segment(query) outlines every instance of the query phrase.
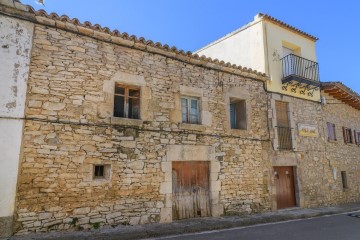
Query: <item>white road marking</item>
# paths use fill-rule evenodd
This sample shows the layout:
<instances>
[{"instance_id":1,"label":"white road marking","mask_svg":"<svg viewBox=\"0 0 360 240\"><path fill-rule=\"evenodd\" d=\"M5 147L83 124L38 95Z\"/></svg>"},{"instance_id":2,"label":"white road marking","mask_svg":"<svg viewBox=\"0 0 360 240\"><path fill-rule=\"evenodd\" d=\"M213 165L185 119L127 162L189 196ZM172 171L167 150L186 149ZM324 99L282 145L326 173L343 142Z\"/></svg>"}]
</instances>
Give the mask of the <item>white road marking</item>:
<instances>
[{"instance_id":1,"label":"white road marking","mask_svg":"<svg viewBox=\"0 0 360 240\"><path fill-rule=\"evenodd\" d=\"M170 239L174 238L198 235L203 235L213 233L217 233L230 231L256 227L272 225L279 224L302 221L320 218L336 216L349 214L357 212L359 212L359 210L355 210L357 211L346 212L342 213L319 216L314 217L297 219L282 221L277 222L265 223L248 226L237 227L224 229L218 230L212 230L200 232L191 233L187 233L174 235L161 237L155 238L148 238L142 240Z\"/></svg>"}]
</instances>

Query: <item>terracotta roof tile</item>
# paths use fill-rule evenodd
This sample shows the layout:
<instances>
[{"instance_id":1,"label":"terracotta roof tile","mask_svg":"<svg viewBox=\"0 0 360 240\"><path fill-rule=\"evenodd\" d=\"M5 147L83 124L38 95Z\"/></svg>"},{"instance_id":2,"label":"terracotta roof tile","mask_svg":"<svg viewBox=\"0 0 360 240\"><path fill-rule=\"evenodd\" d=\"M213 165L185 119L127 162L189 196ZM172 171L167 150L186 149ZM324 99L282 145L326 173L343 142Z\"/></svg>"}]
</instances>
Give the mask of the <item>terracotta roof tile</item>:
<instances>
[{"instance_id":1,"label":"terracotta roof tile","mask_svg":"<svg viewBox=\"0 0 360 240\"><path fill-rule=\"evenodd\" d=\"M182 60L187 59L185 60L191 63L196 63L199 65L213 68L231 73L255 78L264 81L268 78L265 73L258 72L249 68L239 66L214 59L204 56L205 55L200 56L189 51L180 50L173 46L171 47L165 43L164 45L158 42L155 43L142 37L137 37L134 35L129 36L129 34L125 32L122 33L118 30L111 31L108 27L103 27L98 24L93 24L88 21L82 23L76 18L71 18L66 15L59 16L58 14L54 13L49 14L44 10L36 10L29 5L22 5L29 9L27 11L35 16L34 20L41 24L54 26L58 28L76 32L103 40L108 40L118 44L121 44L127 46L136 46L136 44L140 44L144 46L139 48L149 51L148 46L158 50L154 51L160 53L166 53L170 56L176 57ZM104 34L109 35L106 39ZM103 33L101 35L96 33L97 32ZM49 20L55 21L51 23Z\"/></svg>"},{"instance_id":2,"label":"terracotta roof tile","mask_svg":"<svg viewBox=\"0 0 360 240\"><path fill-rule=\"evenodd\" d=\"M320 39L303 31L284 22L271 16L267 14L259 13L258 15L263 18L268 20L274 23L278 24L282 26L298 33L301 35L302 35L315 41L319 40Z\"/></svg>"}]
</instances>

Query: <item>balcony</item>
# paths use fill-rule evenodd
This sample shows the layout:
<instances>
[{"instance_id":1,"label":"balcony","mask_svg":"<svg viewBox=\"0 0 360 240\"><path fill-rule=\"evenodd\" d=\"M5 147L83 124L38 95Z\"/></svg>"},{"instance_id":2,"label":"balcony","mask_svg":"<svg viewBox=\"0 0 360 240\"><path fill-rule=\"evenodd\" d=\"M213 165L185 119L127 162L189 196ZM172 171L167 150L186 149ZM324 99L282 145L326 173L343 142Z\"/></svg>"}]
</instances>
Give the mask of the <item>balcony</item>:
<instances>
[{"instance_id":1,"label":"balcony","mask_svg":"<svg viewBox=\"0 0 360 240\"><path fill-rule=\"evenodd\" d=\"M310 96L314 90L319 90L320 85L319 72L319 67L318 63L298 56L293 54L289 54L281 59L282 63L282 79L283 89L287 90L288 86L290 86L292 92L296 92L296 89L299 88L301 94L305 94L307 91L309 96Z\"/></svg>"}]
</instances>

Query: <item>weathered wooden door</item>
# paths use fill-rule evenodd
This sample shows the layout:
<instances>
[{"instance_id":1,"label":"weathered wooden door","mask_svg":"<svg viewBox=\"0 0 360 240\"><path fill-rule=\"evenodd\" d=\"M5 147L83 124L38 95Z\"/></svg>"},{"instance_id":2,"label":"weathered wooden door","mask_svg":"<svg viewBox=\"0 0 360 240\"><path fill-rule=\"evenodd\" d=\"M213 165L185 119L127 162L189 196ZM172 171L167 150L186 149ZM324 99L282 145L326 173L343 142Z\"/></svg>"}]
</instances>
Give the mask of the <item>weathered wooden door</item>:
<instances>
[{"instance_id":1,"label":"weathered wooden door","mask_svg":"<svg viewBox=\"0 0 360 240\"><path fill-rule=\"evenodd\" d=\"M285 208L294 207L296 206L295 192L294 179L293 167L289 166L284 166L280 167L274 167L275 175L275 179L277 194L277 209L281 209Z\"/></svg>"},{"instance_id":2,"label":"weathered wooden door","mask_svg":"<svg viewBox=\"0 0 360 240\"><path fill-rule=\"evenodd\" d=\"M190 162L180 161L178 162L173 162L172 165L173 197L172 196L173 203L173 219L182 219L198 217L210 216L209 182L209 162L201 161L194 161Z\"/></svg>"}]
</instances>

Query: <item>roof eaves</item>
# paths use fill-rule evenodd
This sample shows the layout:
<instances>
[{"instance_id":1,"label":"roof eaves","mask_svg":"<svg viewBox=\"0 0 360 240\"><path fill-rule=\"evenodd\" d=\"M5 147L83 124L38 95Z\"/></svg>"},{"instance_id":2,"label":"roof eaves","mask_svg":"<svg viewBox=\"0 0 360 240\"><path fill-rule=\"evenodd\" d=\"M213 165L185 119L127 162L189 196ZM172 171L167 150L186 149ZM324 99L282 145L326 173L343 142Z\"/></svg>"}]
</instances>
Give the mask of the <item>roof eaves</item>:
<instances>
[{"instance_id":1,"label":"roof eaves","mask_svg":"<svg viewBox=\"0 0 360 240\"><path fill-rule=\"evenodd\" d=\"M20 8L15 9L16 13L15 17L20 17L19 10L23 11L23 14L31 14L34 16L23 20L30 20L40 24L57 28L77 33L101 40L109 42L150 52L160 54L180 60L189 63L214 69L263 81L265 81L269 78L265 74L252 69L221 61L207 57L203 55L194 54L190 51L179 50L174 46L170 47L169 45L158 42L155 43L142 37L138 37L134 35L129 36L129 34L125 32L121 33L120 31L116 30L111 31L108 27L103 27L98 24L93 24L86 20L83 24L76 18L70 18L66 15L59 16L58 14L54 13L49 14L44 10L35 10L32 6L21 4ZM2 5L1 11L5 11L10 6ZM13 8L9 12L14 13Z\"/></svg>"},{"instance_id":2,"label":"roof eaves","mask_svg":"<svg viewBox=\"0 0 360 240\"><path fill-rule=\"evenodd\" d=\"M316 41L320 39L316 37L301 30L282 21L267 14L259 13L258 16L263 18L264 19L279 25L295 32L301 35L314 41Z\"/></svg>"}]
</instances>

